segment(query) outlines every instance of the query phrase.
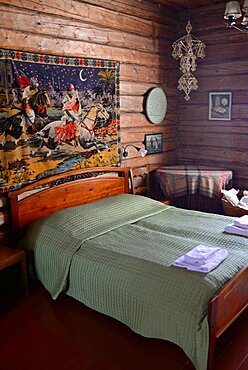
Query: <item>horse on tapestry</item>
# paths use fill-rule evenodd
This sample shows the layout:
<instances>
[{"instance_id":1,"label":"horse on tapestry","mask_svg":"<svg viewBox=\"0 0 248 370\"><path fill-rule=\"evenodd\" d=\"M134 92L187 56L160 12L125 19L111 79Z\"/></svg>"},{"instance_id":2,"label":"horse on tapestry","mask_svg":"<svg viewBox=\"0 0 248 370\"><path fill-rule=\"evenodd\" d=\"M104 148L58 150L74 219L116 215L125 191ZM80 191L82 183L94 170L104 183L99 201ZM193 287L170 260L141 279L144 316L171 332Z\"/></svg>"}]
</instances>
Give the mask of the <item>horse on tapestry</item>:
<instances>
[{"instance_id":1,"label":"horse on tapestry","mask_svg":"<svg viewBox=\"0 0 248 370\"><path fill-rule=\"evenodd\" d=\"M29 105L31 109L33 109L35 116L35 121L31 123L30 119L26 113L25 109L23 109L22 104L19 106L14 105L10 108L0 108L1 110L5 112L9 115L0 122L0 136L3 135L1 145L4 146L7 141L12 141L13 138L16 146L18 145L18 141L23 138L26 139L28 135L33 134L43 127L47 122L48 117L47 114L47 107L50 106L50 101L47 92L44 90L38 90L29 100ZM8 136L11 137L10 140L6 140ZM15 111L17 113L10 114ZM23 137L25 133L27 136Z\"/></svg>"},{"instance_id":2,"label":"horse on tapestry","mask_svg":"<svg viewBox=\"0 0 248 370\"><path fill-rule=\"evenodd\" d=\"M37 117L42 123L43 121L42 127L44 127L44 123L47 123L48 116L47 115L47 108L51 105L50 100L46 91L47 90L40 90L37 92L29 98L29 105L34 111L36 119ZM36 124L35 131L39 131L39 128Z\"/></svg>"},{"instance_id":3,"label":"horse on tapestry","mask_svg":"<svg viewBox=\"0 0 248 370\"><path fill-rule=\"evenodd\" d=\"M71 122L67 122L62 120L54 121L48 124L41 130L36 135L42 138L42 146L46 146L50 151L47 156L51 155L52 151L57 148L59 144L68 143L73 143L74 146L80 145L83 149L88 149L94 146L98 149L98 144L105 145L105 144L96 140L94 131L100 119L102 123L105 122L109 119L109 114L102 104L99 103L92 107L85 116Z\"/></svg>"}]
</instances>

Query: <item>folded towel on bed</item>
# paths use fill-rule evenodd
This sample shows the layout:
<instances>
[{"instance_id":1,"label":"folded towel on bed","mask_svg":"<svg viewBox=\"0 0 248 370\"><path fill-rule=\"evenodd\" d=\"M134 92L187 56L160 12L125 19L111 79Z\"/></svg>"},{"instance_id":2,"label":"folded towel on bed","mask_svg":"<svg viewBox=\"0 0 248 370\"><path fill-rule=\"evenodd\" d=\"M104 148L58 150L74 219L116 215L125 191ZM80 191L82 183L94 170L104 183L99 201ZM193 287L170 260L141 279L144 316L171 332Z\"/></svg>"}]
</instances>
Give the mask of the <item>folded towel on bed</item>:
<instances>
[{"instance_id":1,"label":"folded towel on bed","mask_svg":"<svg viewBox=\"0 0 248 370\"><path fill-rule=\"evenodd\" d=\"M216 247L210 247L203 245L198 245L190 251L188 252L184 255L184 259L185 263L187 263L195 265L201 265L207 262L216 252L220 250L220 248Z\"/></svg>"},{"instance_id":2,"label":"folded towel on bed","mask_svg":"<svg viewBox=\"0 0 248 370\"><path fill-rule=\"evenodd\" d=\"M248 229L248 215L245 215L241 217L235 219L233 223L234 225L241 228Z\"/></svg>"},{"instance_id":3,"label":"folded towel on bed","mask_svg":"<svg viewBox=\"0 0 248 370\"><path fill-rule=\"evenodd\" d=\"M228 255L228 251L224 249L219 248L219 250L214 253L206 262L198 266L196 265L190 264L185 262L185 256L182 256L173 262L173 266L180 267L188 269L187 270L200 272L207 273L209 272L218 266Z\"/></svg>"},{"instance_id":4,"label":"folded towel on bed","mask_svg":"<svg viewBox=\"0 0 248 370\"><path fill-rule=\"evenodd\" d=\"M232 224L225 226L224 230L228 233L235 234L243 236L248 237L248 228L240 227L236 226L233 222Z\"/></svg>"}]
</instances>

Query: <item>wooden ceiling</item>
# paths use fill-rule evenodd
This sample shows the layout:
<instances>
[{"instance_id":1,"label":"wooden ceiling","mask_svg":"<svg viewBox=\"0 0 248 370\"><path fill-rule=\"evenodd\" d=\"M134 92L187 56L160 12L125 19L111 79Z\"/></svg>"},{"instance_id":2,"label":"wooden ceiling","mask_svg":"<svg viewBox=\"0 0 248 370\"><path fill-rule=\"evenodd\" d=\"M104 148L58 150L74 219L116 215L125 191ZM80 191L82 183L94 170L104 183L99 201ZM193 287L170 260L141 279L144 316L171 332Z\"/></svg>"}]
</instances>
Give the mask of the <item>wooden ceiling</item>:
<instances>
[{"instance_id":1,"label":"wooden ceiling","mask_svg":"<svg viewBox=\"0 0 248 370\"><path fill-rule=\"evenodd\" d=\"M227 0L202 0L204 1L198 0L151 0L154 2L159 4L173 7L184 8L193 8L211 5L220 4L227 2Z\"/></svg>"}]
</instances>

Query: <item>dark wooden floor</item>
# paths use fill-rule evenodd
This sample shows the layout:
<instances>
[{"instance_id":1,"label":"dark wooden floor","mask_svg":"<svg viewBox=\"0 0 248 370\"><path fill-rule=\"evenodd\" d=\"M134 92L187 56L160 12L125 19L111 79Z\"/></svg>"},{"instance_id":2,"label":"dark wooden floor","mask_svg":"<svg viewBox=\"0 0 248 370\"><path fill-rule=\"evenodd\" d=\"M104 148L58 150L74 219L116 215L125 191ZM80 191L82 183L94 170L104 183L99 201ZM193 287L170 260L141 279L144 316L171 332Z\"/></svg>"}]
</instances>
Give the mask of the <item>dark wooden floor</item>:
<instances>
[{"instance_id":1,"label":"dark wooden floor","mask_svg":"<svg viewBox=\"0 0 248 370\"><path fill-rule=\"evenodd\" d=\"M69 297L62 295L57 301L53 301L48 293L38 284L32 289L30 297L20 299L16 302L12 302L1 314L0 321L0 370L7 370L154 370L193 370L194 368L181 349L171 343L160 340L144 338L134 333L124 325L110 318L95 312ZM227 333L218 342L216 366L216 370L248 370L248 312L246 311Z\"/></svg>"}]
</instances>

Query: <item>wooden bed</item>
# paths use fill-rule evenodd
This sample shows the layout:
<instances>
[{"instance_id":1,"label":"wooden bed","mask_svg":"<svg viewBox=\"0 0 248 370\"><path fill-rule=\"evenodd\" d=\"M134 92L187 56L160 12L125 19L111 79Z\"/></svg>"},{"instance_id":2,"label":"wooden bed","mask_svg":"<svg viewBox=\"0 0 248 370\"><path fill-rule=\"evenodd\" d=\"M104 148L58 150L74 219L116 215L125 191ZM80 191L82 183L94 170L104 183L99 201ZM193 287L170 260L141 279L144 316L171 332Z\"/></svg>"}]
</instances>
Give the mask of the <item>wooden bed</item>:
<instances>
[{"instance_id":1,"label":"wooden bed","mask_svg":"<svg viewBox=\"0 0 248 370\"><path fill-rule=\"evenodd\" d=\"M128 186L129 170L126 168L106 167L102 168L98 168L72 171L40 180L19 190L9 193L9 197L11 205L13 234L16 240L23 235L28 225L33 222L58 210L87 203L118 194L128 193ZM246 266L229 281L208 303L208 316L210 335L208 362L208 370L214 370L214 357L216 341L221 335L248 306L248 266Z\"/></svg>"}]
</instances>

